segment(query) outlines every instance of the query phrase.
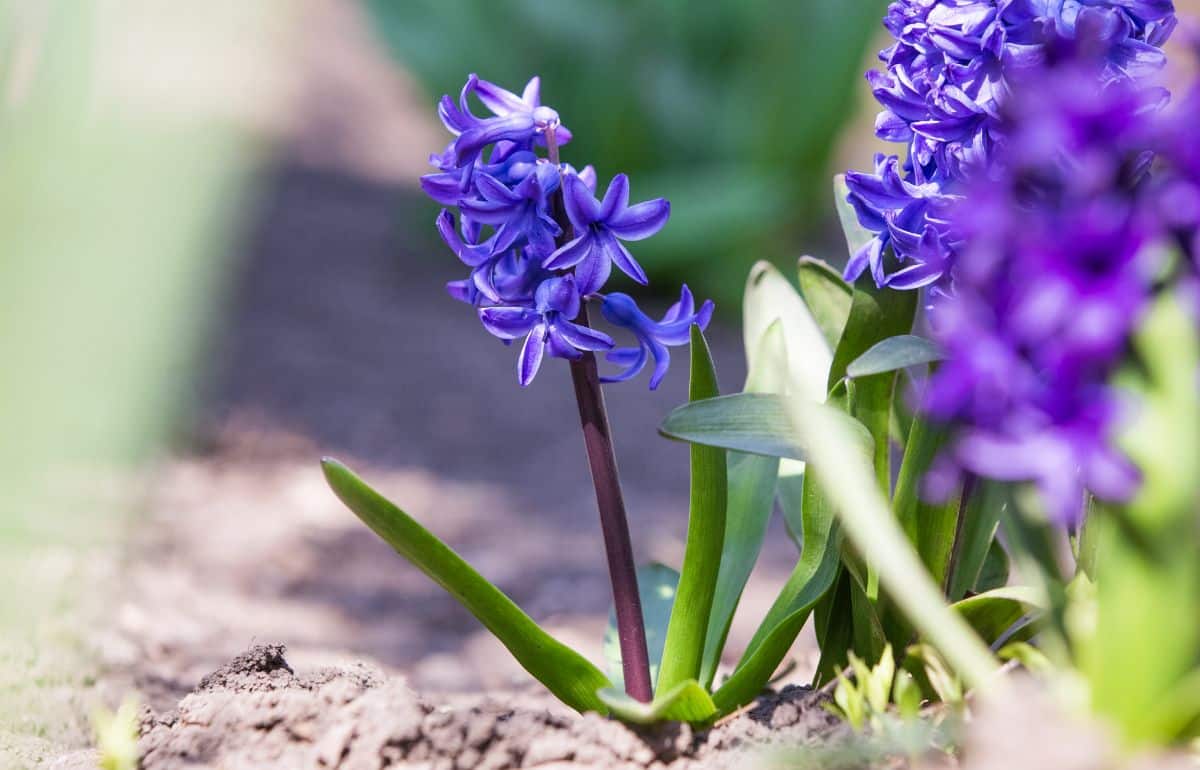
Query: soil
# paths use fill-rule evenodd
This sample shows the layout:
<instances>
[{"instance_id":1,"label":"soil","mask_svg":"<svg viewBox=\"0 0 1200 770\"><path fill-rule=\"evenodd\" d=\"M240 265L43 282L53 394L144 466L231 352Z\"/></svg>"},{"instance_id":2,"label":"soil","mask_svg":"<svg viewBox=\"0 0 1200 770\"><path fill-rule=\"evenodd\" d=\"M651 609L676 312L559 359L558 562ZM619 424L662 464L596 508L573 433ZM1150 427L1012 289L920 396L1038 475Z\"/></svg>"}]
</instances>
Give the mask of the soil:
<instances>
[{"instance_id":1,"label":"soil","mask_svg":"<svg viewBox=\"0 0 1200 770\"><path fill-rule=\"evenodd\" d=\"M840 728L838 722L816 704L820 697L805 688L788 687L707 733L694 733L685 724L638 731L593 714L581 716L565 713L550 697L542 694L464 696L456 698L420 696L397 680L363 665L321 669L299 675L288 665L281 645L264 645L253 648L208 676L170 712L145 716L141 745L144 767L169 768L217 767L230 770L267 767L368 769L395 766L437 769L568 768L717 768L737 765L769 740L792 747L824 738Z\"/></svg>"}]
</instances>

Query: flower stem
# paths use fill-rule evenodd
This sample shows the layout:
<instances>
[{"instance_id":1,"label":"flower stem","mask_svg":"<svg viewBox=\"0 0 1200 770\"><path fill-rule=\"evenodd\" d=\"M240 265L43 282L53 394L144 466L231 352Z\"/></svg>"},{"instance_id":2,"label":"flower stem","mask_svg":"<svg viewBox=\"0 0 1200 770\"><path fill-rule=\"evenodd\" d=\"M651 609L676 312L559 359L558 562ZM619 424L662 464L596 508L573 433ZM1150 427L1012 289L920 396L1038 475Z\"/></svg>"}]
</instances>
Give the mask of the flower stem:
<instances>
[{"instance_id":1,"label":"flower stem","mask_svg":"<svg viewBox=\"0 0 1200 770\"><path fill-rule=\"evenodd\" d=\"M597 501L611 582L626 694L640 702L651 702L653 694L644 622L630 535L607 412L601 387L595 354L585 351L580 359L569 362L586 450ZM563 231L558 242L560 246L572 238L572 227L566 215L561 184L553 198L553 214ZM558 165L559 155L554 130L552 126L545 133L550 161ZM586 302L574 322L585 327L590 326Z\"/></svg>"}]
</instances>

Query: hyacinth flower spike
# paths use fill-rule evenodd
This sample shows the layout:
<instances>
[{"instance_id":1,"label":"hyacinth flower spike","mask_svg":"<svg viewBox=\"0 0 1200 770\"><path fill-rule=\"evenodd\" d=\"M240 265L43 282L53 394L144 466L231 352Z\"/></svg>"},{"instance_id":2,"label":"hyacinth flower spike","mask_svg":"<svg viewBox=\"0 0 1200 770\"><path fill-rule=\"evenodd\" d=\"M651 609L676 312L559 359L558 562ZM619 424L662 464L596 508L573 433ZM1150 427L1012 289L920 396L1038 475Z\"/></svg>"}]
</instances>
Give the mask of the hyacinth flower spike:
<instances>
[{"instance_id":1,"label":"hyacinth flower spike","mask_svg":"<svg viewBox=\"0 0 1200 770\"><path fill-rule=\"evenodd\" d=\"M605 382L622 382L633 378L642 371L650 357L654 357L655 365L649 387L656 390L668 371L670 356L667 346L685 345L689 338L691 325L697 325L704 331L710 322L714 306L711 300L705 301L697 313L693 296L688 287L683 285L679 302L671 306L661 321L655 321L643 312L628 294L612 293L606 296L601 307L602 314L609 322L632 332L638 341L638 347L612 350L606 356L607 361L626 367L620 374L601 378Z\"/></svg>"},{"instance_id":2,"label":"hyacinth flower spike","mask_svg":"<svg viewBox=\"0 0 1200 770\"><path fill-rule=\"evenodd\" d=\"M586 295L594 293L606 282L614 263L627 275L642 284L649 283L646 273L621 242L642 240L655 234L665 225L670 213L669 201L660 198L629 206L629 180L625 174L618 174L610 183L602 201L598 201L582 180L570 174L563 182L566 213L576 232L576 237L551 254L544 264L545 268L558 270L574 268L581 292Z\"/></svg>"}]
</instances>

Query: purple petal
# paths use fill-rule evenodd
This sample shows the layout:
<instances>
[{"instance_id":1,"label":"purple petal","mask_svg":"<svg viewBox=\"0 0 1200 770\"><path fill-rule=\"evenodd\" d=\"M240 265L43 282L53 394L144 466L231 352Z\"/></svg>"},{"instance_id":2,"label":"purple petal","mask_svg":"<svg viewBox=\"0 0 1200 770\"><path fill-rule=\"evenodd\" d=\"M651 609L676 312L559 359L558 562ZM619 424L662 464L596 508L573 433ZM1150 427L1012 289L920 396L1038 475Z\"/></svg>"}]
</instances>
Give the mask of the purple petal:
<instances>
[{"instance_id":1,"label":"purple petal","mask_svg":"<svg viewBox=\"0 0 1200 770\"><path fill-rule=\"evenodd\" d=\"M480 99L486 107L498 116L507 116L515 112L530 111L530 105L523 101L521 97L493 83L483 80L478 80L475 90Z\"/></svg>"},{"instance_id":2,"label":"purple petal","mask_svg":"<svg viewBox=\"0 0 1200 770\"><path fill-rule=\"evenodd\" d=\"M640 284L645 285L649 283L646 273L629 252L610 231L604 230L598 234L597 242L598 249L621 270Z\"/></svg>"},{"instance_id":3,"label":"purple petal","mask_svg":"<svg viewBox=\"0 0 1200 770\"><path fill-rule=\"evenodd\" d=\"M692 293L687 285L683 284L681 288L680 300L672 305L662 319L664 323L669 323L690 315L694 314L694 298Z\"/></svg>"},{"instance_id":4,"label":"purple petal","mask_svg":"<svg viewBox=\"0 0 1200 770\"><path fill-rule=\"evenodd\" d=\"M617 175L611 180L601 204L598 219L607 222L628 207L629 193L629 181L627 175L622 173Z\"/></svg>"},{"instance_id":5,"label":"purple petal","mask_svg":"<svg viewBox=\"0 0 1200 770\"><path fill-rule=\"evenodd\" d=\"M670 215L670 203L662 197L630 206L617 212L615 216L606 219L609 230L622 240L635 241L650 237L662 229Z\"/></svg>"},{"instance_id":6,"label":"purple petal","mask_svg":"<svg viewBox=\"0 0 1200 770\"><path fill-rule=\"evenodd\" d=\"M582 230L599 220L600 205L595 199L585 183L576 175L568 175L564 181L564 196L565 206L569 219L576 228Z\"/></svg>"},{"instance_id":7,"label":"purple petal","mask_svg":"<svg viewBox=\"0 0 1200 770\"><path fill-rule=\"evenodd\" d=\"M611 351L606 356L606 360L617 365L627 367L618 374L600 377L602 382L611 383L627 381L637 376L644 368L648 359L647 349L642 345L636 348L623 348Z\"/></svg>"},{"instance_id":8,"label":"purple petal","mask_svg":"<svg viewBox=\"0 0 1200 770\"><path fill-rule=\"evenodd\" d=\"M525 104L532 107L540 105L540 84L541 86L540 76L534 76L527 83L523 91L521 99Z\"/></svg>"},{"instance_id":9,"label":"purple petal","mask_svg":"<svg viewBox=\"0 0 1200 770\"><path fill-rule=\"evenodd\" d=\"M599 351L612 349L614 342L608 335L596 330L563 320L555 322L555 329L572 345L580 350Z\"/></svg>"},{"instance_id":10,"label":"purple petal","mask_svg":"<svg viewBox=\"0 0 1200 770\"><path fill-rule=\"evenodd\" d=\"M496 337L509 340L524 336L530 333L540 319L539 315L529 308L511 307L491 307L479 310L480 319L487 330Z\"/></svg>"},{"instance_id":11,"label":"purple petal","mask_svg":"<svg viewBox=\"0 0 1200 770\"><path fill-rule=\"evenodd\" d=\"M532 381L540 367L544 353L547 330L545 325L537 324L526 338L518 360L518 381L522 387L527 387Z\"/></svg>"},{"instance_id":12,"label":"purple petal","mask_svg":"<svg viewBox=\"0 0 1200 770\"><path fill-rule=\"evenodd\" d=\"M649 385L649 390L656 390L661 383L667 373L670 363L670 354L668 349L664 346L654 341L650 341L648 344L650 351L654 358L655 364Z\"/></svg>"},{"instance_id":13,"label":"purple petal","mask_svg":"<svg viewBox=\"0 0 1200 770\"><path fill-rule=\"evenodd\" d=\"M544 268L552 270L564 270L579 264L589 257L593 250L594 239L590 231L569 242L552 253L543 263Z\"/></svg>"},{"instance_id":14,"label":"purple petal","mask_svg":"<svg viewBox=\"0 0 1200 770\"><path fill-rule=\"evenodd\" d=\"M580 293L585 296L596 292L606 283L610 275L612 262L599 247L591 249L587 257L576 266L575 271L576 280Z\"/></svg>"}]
</instances>

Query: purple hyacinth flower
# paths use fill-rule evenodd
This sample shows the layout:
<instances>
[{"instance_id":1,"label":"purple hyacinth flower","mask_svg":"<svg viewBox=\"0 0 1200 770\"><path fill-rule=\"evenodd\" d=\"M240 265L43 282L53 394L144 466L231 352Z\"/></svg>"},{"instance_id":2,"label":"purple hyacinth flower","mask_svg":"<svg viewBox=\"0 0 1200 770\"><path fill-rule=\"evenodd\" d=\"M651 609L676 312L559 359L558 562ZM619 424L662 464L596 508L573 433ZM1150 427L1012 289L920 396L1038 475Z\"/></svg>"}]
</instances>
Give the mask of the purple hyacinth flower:
<instances>
[{"instance_id":1,"label":"purple hyacinth flower","mask_svg":"<svg viewBox=\"0 0 1200 770\"><path fill-rule=\"evenodd\" d=\"M566 212L575 230L576 237L549 256L544 265L547 269L560 270L574 268L581 292L585 295L596 292L607 281L613 263L638 283L647 284L648 279L644 271L621 242L641 240L654 235L665 225L670 213L670 204L664 199L660 198L632 205L628 205L629 183L626 175L618 174L610 183L602 202L597 200L582 179L573 175L566 176L563 183Z\"/></svg>"},{"instance_id":2,"label":"purple hyacinth flower","mask_svg":"<svg viewBox=\"0 0 1200 770\"><path fill-rule=\"evenodd\" d=\"M522 238L526 239L531 256L544 257L554 251L556 237L561 234L561 229L551 216L548 207L548 197L559 185L558 169L548 163L542 163L512 189L488 174L478 173L475 178L475 185L481 197L477 199L463 199L459 206L465 216L478 223L492 226L497 229L489 241L493 254L508 250Z\"/></svg>"},{"instance_id":3,"label":"purple hyacinth flower","mask_svg":"<svg viewBox=\"0 0 1200 770\"><path fill-rule=\"evenodd\" d=\"M531 79L520 96L471 74L462 90L457 105L446 95L439 102L438 113L445 127L457 137L446 153L434 162L445 171L455 168L466 169L465 179L469 174L469 169L487 145L508 141L520 146L544 142L542 135L547 129L554 127L558 144L570 142L571 132L561 125L557 111L540 103L540 78ZM474 93L495 116L488 118L479 118L471 112L467 98Z\"/></svg>"},{"instance_id":4,"label":"purple hyacinth flower","mask_svg":"<svg viewBox=\"0 0 1200 770\"><path fill-rule=\"evenodd\" d=\"M670 356L667 346L677 346L689 343L691 325L697 325L703 330L707 328L715 307L709 299L696 312L694 297L686 285L681 288L680 300L670 307L661 321L655 321L644 313L629 294L611 293L602 300L601 313L611 324L631 330L638 342L638 347L612 350L605 356L608 361L626 367L619 375L601 378L605 383L626 381L638 375L645 366L649 357L654 357L655 366L649 385L651 390L657 389L669 368Z\"/></svg>"},{"instance_id":5,"label":"purple hyacinth flower","mask_svg":"<svg viewBox=\"0 0 1200 770\"><path fill-rule=\"evenodd\" d=\"M600 332L572 322L578 317L581 307L580 293L572 276L566 275L543 281L536 290L533 307L505 306L484 308L479 311L480 318L487 330L495 336L507 341L524 337L525 341L518 359L518 380L522 387L529 386L539 369L545 353L555 357L573 360L581 358L584 351L599 351L612 349L613 339Z\"/></svg>"},{"instance_id":6,"label":"purple hyacinth flower","mask_svg":"<svg viewBox=\"0 0 1200 770\"><path fill-rule=\"evenodd\" d=\"M894 172L906 183L919 187L933 184L943 194L958 194L971 177L990 166L993 156L1006 140L1000 117L1013 79L1039 66L1055 54L1047 46L1083 39L1104 52L1098 85L1140 79L1161 68L1166 57L1160 49L1176 25L1173 0L892 0L883 23L896 41L879 55L887 69L866 75L881 110L876 120L876 134L881 139L906 145L905 163L897 169L876 168L877 186L894 187L901 196L912 191L883 176ZM922 203L935 196L927 193L872 206L855 205L861 224L878 237L849 262L845 276L852 281L869 268L879 287L916 288L938 282L953 265L958 241L949 237L939 207ZM846 175L853 193L867 187L866 175Z\"/></svg>"}]
</instances>

